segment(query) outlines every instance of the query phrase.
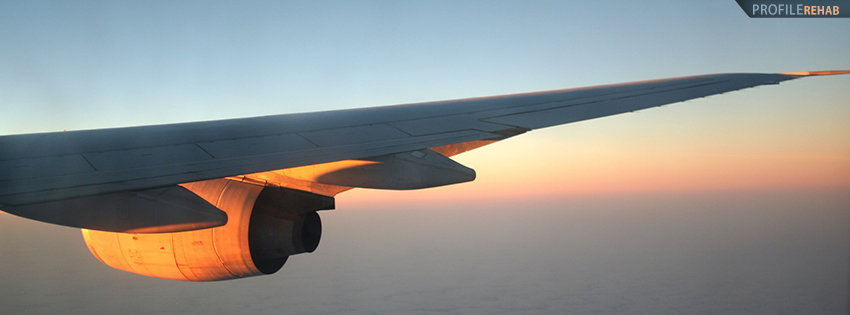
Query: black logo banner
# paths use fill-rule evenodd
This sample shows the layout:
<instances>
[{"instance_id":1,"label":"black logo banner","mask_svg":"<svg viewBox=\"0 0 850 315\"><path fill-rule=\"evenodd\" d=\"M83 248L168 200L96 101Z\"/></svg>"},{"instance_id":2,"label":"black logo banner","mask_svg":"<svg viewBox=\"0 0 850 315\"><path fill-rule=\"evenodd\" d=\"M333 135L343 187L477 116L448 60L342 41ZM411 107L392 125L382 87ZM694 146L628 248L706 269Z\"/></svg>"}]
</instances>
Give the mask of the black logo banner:
<instances>
[{"instance_id":1,"label":"black logo banner","mask_svg":"<svg viewBox=\"0 0 850 315\"><path fill-rule=\"evenodd\" d=\"M754 18L829 18L850 17L850 1L846 0L787 0L783 1L769 0L735 0L749 17Z\"/></svg>"}]
</instances>

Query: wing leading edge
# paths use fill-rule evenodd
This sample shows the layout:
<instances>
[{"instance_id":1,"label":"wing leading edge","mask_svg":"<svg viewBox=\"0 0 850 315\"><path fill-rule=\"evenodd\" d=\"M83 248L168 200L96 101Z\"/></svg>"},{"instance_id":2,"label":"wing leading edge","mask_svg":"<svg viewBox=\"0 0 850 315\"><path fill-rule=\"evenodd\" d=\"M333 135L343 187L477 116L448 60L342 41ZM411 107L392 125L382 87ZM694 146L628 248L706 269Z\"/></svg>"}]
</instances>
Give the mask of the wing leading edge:
<instances>
[{"instance_id":1,"label":"wing leading edge","mask_svg":"<svg viewBox=\"0 0 850 315\"><path fill-rule=\"evenodd\" d=\"M822 71L769 74L715 74L590 87L456 100L358 109L152 126L6 136L0 137L0 208L6 210L85 197L174 186L183 183L306 166L337 161L365 159L466 143L489 143L536 129L634 111L757 86L778 83L806 76L844 74L850 71Z\"/></svg>"}]
</instances>

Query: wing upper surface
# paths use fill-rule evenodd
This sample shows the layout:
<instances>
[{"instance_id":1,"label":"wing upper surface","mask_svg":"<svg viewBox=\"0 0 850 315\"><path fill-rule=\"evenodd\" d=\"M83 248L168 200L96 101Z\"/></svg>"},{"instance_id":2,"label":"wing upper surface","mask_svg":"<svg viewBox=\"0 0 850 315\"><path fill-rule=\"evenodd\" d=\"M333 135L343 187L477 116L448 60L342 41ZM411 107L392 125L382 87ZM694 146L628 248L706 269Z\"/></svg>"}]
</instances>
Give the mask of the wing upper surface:
<instances>
[{"instance_id":1,"label":"wing upper surface","mask_svg":"<svg viewBox=\"0 0 850 315\"><path fill-rule=\"evenodd\" d=\"M789 73L785 74L716 74L562 90L393 106L165 125L8 136L0 137L0 205L15 206L129 190L145 189L195 181L343 160L364 158L478 140L499 140L530 130L648 108L766 84L772 84L813 74Z\"/></svg>"}]
</instances>

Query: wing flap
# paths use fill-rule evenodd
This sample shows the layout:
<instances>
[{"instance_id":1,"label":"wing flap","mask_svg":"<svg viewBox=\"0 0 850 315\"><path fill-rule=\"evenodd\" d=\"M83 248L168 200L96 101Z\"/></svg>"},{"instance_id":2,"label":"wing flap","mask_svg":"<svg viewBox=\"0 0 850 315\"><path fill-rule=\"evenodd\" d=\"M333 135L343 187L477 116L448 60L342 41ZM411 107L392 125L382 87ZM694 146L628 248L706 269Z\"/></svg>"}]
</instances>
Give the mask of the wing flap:
<instances>
[{"instance_id":1,"label":"wing flap","mask_svg":"<svg viewBox=\"0 0 850 315\"><path fill-rule=\"evenodd\" d=\"M224 225L227 221L227 214L180 185L139 191L127 191L37 204L18 207L5 207L4 211L27 218L61 225L106 231L136 233L158 233L187 231Z\"/></svg>"}]
</instances>

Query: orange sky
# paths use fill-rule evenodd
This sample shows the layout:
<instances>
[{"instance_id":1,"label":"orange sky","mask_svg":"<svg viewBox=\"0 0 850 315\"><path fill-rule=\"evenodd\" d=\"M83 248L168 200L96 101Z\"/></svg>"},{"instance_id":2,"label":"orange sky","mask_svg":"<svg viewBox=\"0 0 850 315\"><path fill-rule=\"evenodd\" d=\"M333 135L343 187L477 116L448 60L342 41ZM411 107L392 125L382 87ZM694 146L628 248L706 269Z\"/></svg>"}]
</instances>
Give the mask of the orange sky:
<instances>
[{"instance_id":1,"label":"orange sky","mask_svg":"<svg viewBox=\"0 0 850 315\"><path fill-rule=\"evenodd\" d=\"M343 207L398 202L483 199L524 199L542 197L652 193L808 189L850 189L850 109L839 89L832 95L814 92L813 86L826 83L801 81L775 88L754 89L691 102L534 131L453 157L459 162L476 170L478 176L475 182L418 191L399 192L359 189L338 195L338 205ZM786 108L776 108L771 101L778 98L791 99Z\"/></svg>"},{"instance_id":2,"label":"orange sky","mask_svg":"<svg viewBox=\"0 0 850 315\"><path fill-rule=\"evenodd\" d=\"M481 198L513 199L610 194L656 193L743 190L804 189L850 189L850 156L800 155L743 155L721 154L700 155L684 153L670 154L606 154L602 152L593 152L583 155L568 151L539 155L529 154L526 159L527 164L509 166L516 156L502 158L501 164L470 152L467 158L458 157L459 162L477 169L478 177L474 182L425 190L401 192L359 189L338 196L339 204L388 203L407 201L476 199ZM490 151L493 153L509 154L511 149Z\"/></svg>"}]
</instances>

